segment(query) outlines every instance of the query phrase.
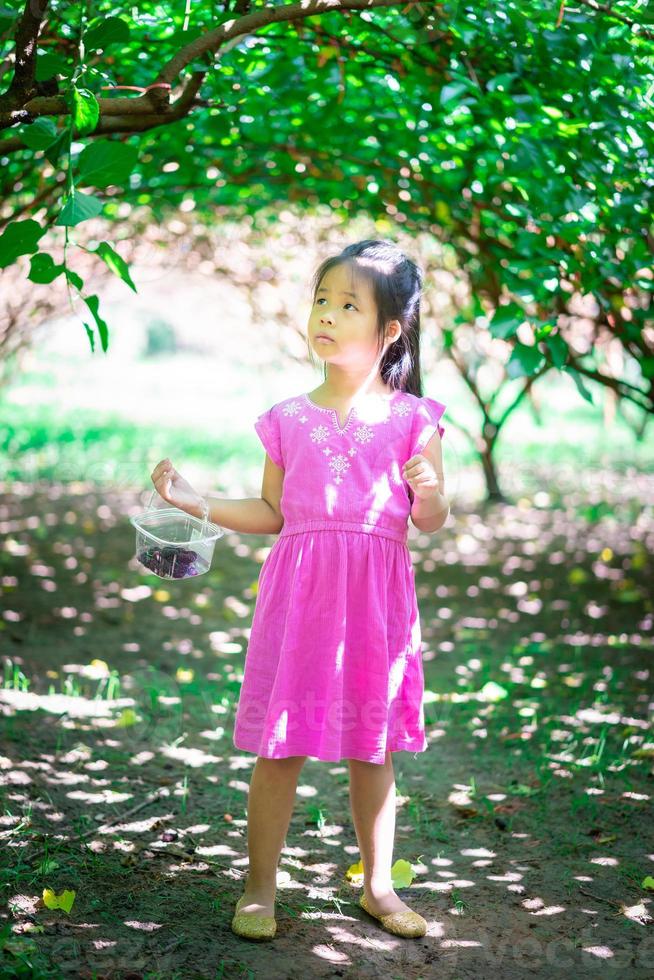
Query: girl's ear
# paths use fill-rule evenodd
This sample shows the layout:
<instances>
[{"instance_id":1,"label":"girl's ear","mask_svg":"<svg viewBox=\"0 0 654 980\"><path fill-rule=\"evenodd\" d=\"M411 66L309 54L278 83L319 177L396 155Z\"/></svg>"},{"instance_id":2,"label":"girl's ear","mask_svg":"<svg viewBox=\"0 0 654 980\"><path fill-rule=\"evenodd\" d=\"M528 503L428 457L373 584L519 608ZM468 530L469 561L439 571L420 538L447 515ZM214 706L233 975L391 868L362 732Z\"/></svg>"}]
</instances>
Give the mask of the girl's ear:
<instances>
[{"instance_id":1,"label":"girl's ear","mask_svg":"<svg viewBox=\"0 0 654 980\"><path fill-rule=\"evenodd\" d=\"M391 340L392 342L396 341L399 337L401 333L401 326L398 320L393 320L388 323L386 334L386 339Z\"/></svg>"}]
</instances>

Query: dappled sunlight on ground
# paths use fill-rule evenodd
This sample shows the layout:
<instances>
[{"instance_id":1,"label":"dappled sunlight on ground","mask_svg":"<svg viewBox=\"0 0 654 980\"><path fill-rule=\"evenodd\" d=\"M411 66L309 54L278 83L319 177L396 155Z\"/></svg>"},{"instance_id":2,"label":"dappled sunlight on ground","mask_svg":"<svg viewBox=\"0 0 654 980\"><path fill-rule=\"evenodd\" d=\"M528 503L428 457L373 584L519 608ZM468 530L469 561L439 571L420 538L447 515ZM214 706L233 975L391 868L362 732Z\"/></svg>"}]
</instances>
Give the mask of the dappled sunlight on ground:
<instances>
[{"instance_id":1,"label":"dappled sunlight on ground","mask_svg":"<svg viewBox=\"0 0 654 980\"><path fill-rule=\"evenodd\" d=\"M653 615L649 593L652 518L628 496L586 514L582 498L572 495L561 510L550 510L546 501L457 514L456 525L433 537L416 533L412 545L423 629L427 753L394 753L397 813L394 858L410 862L414 880L398 894L428 920L427 936L411 943L384 932L358 908L361 880L346 875L360 857L349 810L347 765L308 761L299 776L296 803L278 873L276 963L305 976L334 976L337 970L365 976L525 976L526 963L552 971L562 956L580 974L626 962L645 972L650 963L644 932L654 914L651 893L641 883L654 872L654 854L644 846L651 809L651 660ZM3 871L10 927L49 955L61 946L64 961L105 973L114 962L160 962L184 975L210 975L225 957L260 970L263 953L232 934L228 924L247 872L247 793L255 756L233 749L231 734L259 571L270 539L228 535L220 542L213 568L201 583L163 582L133 566L133 536L125 518L134 499L23 489L0 504L5 537L0 547L0 640L6 653L0 702L4 731L0 754L4 807L0 822L0 845L12 859ZM70 913L43 905L45 888L76 892Z\"/></svg>"}]
</instances>

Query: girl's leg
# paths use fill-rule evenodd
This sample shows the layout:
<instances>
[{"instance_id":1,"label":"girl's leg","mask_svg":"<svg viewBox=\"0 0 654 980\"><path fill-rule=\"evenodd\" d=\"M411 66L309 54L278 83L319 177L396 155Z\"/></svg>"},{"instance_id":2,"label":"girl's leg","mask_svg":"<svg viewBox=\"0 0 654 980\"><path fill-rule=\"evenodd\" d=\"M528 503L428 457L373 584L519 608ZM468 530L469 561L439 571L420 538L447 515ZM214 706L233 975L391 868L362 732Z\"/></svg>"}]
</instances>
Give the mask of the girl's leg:
<instances>
[{"instance_id":1,"label":"girl's leg","mask_svg":"<svg viewBox=\"0 0 654 980\"><path fill-rule=\"evenodd\" d=\"M270 916L274 915L274 904L276 893L276 874L279 857L289 825L296 793L297 783L306 756L294 756L282 759L257 758L250 782L248 797L248 845L249 865L241 912Z\"/></svg>"},{"instance_id":2,"label":"girl's leg","mask_svg":"<svg viewBox=\"0 0 654 980\"><path fill-rule=\"evenodd\" d=\"M393 763L389 750L383 765L375 764L349 758L350 778L350 796L352 815L364 869L364 892L372 912L380 916L410 908L394 893L391 877L391 869L394 843L396 799Z\"/></svg>"}]
</instances>

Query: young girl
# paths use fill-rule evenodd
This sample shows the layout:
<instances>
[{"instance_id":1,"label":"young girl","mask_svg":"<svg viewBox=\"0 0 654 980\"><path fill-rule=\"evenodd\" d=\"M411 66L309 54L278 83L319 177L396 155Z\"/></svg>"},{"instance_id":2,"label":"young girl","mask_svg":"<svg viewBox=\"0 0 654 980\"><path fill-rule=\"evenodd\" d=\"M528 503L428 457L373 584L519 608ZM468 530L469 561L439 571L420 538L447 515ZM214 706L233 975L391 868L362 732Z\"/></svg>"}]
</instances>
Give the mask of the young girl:
<instances>
[{"instance_id":1,"label":"young girl","mask_svg":"<svg viewBox=\"0 0 654 980\"><path fill-rule=\"evenodd\" d=\"M324 383L309 393L296 394L274 405L259 417L254 425L266 451L261 498L203 501L166 458L156 466L151 476L161 497L183 510L239 532L279 534L261 569L233 737L234 747L257 754L248 795L248 876L231 925L239 936L263 939L275 936L276 871L292 812L299 775L306 757L332 762L349 760L351 812L365 874L360 906L396 936L424 936L427 923L394 893L391 878L396 806L392 751L425 751L421 635L412 564L407 542L409 516L419 530L432 534L444 524L449 512L442 471L443 403L421 396L419 314L422 277L416 265L391 242L368 240L353 244L323 262L314 275L307 341L325 364Z\"/></svg>"}]
</instances>

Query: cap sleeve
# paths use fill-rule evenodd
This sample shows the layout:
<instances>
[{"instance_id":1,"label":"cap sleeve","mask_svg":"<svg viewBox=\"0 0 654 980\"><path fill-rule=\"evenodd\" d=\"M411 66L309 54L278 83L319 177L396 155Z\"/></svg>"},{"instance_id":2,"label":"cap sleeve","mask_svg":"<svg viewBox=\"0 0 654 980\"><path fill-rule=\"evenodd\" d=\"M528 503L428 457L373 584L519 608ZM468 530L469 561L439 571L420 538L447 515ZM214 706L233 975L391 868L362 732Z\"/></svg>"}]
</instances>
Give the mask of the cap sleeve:
<instances>
[{"instance_id":1,"label":"cap sleeve","mask_svg":"<svg viewBox=\"0 0 654 980\"><path fill-rule=\"evenodd\" d=\"M419 399L419 403L414 415L411 436L411 448L410 455L412 456L421 452L434 434L438 431L441 438L444 432L444 426L438 423L445 411L446 405L426 396Z\"/></svg>"},{"instance_id":2,"label":"cap sleeve","mask_svg":"<svg viewBox=\"0 0 654 980\"><path fill-rule=\"evenodd\" d=\"M279 422L274 406L259 416L254 423L254 427L268 455L278 467L284 468L284 464L281 447L281 440Z\"/></svg>"}]
</instances>

